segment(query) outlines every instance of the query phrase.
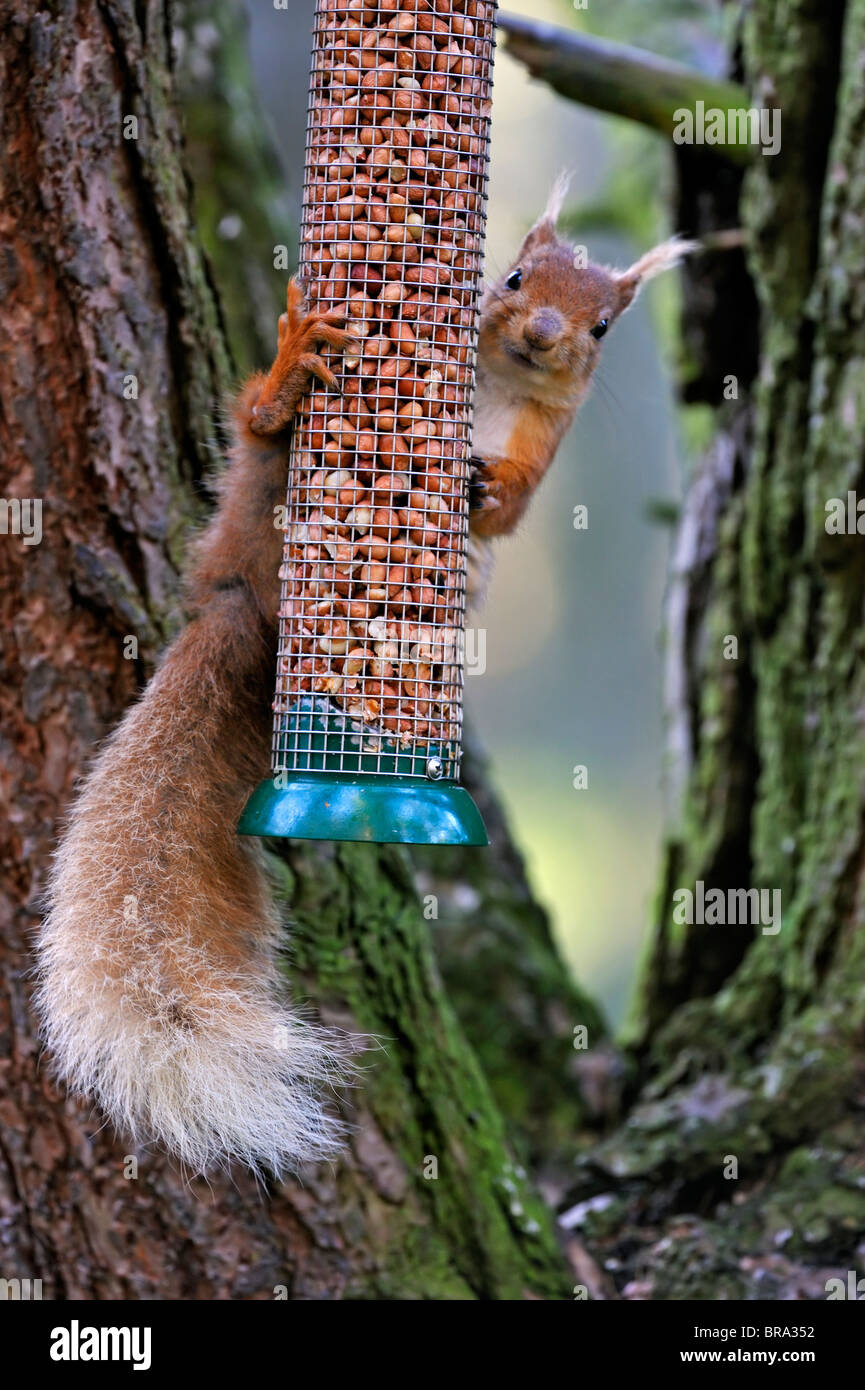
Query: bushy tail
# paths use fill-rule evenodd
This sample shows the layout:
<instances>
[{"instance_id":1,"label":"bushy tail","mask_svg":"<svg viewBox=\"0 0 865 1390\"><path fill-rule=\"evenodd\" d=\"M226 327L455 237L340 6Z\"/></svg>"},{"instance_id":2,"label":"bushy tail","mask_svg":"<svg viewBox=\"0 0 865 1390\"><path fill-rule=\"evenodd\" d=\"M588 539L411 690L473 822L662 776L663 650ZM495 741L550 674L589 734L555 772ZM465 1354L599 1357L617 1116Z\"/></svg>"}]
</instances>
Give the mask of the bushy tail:
<instances>
[{"instance_id":1,"label":"bushy tail","mask_svg":"<svg viewBox=\"0 0 865 1390\"><path fill-rule=\"evenodd\" d=\"M248 615L235 611L245 596L225 593L176 640L158 674L108 742L87 778L56 856L50 888L50 910L40 939L38 1002L46 1041L59 1073L73 1090L93 1098L117 1127L139 1142L158 1141L197 1173L233 1157L278 1173L335 1152L341 1129L322 1104L322 1084L342 1077L350 1048L345 1040L299 1019L279 1000L277 959L277 924L257 846L235 835L237 819L250 792L267 767L270 658L251 638Z\"/></svg>"}]
</instances>

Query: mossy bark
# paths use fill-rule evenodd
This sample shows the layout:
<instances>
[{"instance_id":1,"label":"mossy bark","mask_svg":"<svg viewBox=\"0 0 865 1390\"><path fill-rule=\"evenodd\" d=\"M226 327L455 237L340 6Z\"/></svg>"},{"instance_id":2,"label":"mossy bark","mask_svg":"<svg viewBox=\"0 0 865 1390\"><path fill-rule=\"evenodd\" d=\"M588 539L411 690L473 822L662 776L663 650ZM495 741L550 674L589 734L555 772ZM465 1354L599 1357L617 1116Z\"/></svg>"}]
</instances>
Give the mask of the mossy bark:
<instances>
[{"instance_id":1,"label":"mossy bark","mask_svg":"<svg viewBox=\"0 0 865 1390\"><path fill-rule=\"evenodd\" d=\"M757 104L783 109L782 148L776 158L758 157L746 177L742 213L760 311L759 373L753 389L741 381L739 400L724 407L716 446L691 486L682 517L670 594L671 753L682 794L667 845L653 948L634 1024L640 1078L623 1125L584 1155L569 1226L597 1260L615 1271L615 1286L599 1284L599 1293L644 1298L824 1298L826 1280L861 1266L865 1211L862 1128L865 811L865 645L862 634L863 553L861 537L827 535L825 502L863 487L865 312L861 251L865 229L865 2L827 6L815 0L754 0L743 27L744 76ZM782 929L674 924L674 894L701 881L708 887L780 889ZM727 636L738 638L738 656L724 657ZM733 356L723 370L735 375L740 365Z\"/></svg>"},{"instance_id":2,"label":"mossy bark","mask_svg":"<svg viewBox=\"0 0 865 1390\"><path fill-rule=\"evenodd\" d=\"M227 337L238 372L244 374L267 363L275 348L275 320L284 307L285 270L296 266L297 230L293 224L279 163L265 129L263 115L252 80L247 43L247 25L243 5L236 0L181 0L176 9L177 86L185 127L185 159L192 181L193 208L197 231L212 264L225 319ZM274 271L276 262L284 266L281 274Z\"/></svg>"},{"instance_id":3,"label":"mossy bark","mask_svg":"<svg viewBox=\"0 0 865 1390\"><path fill-rule=\"evenodd\" d=\"M350 1145L341 1163L262 1193L244 1172L190 1184L157 1152L129 1156L90 1110L56 1094L40 1061L24 969L48 862L75 781L98 739L115 723L181 617L178 575L185 539L204 510L206 479L221 442L217 413L233 373L217 299L194 225L175 98L170 11L161 0L48 0L36 5L0 0L4 291L0 299L0 390L7 495L43 501L43 537L36 547L5 535L1 549L5 677L1 693L9 814L4 817L0 1021L4 1079L0 1173L6 1278L42 1278L45 1298L269 1298L282 1286L292 1298L510 1299L567 1297L570 1281L548 1215L513 1156L507 1126L439 976L411 865L403 851L373 847L296 846L273 866L278 885L297 919L292 971L323 1016L372 1035L360 1084L345 1103L354 1121ZM511 961L518 963L516 925L531 918L535 952L545 954L546 987L568 1018L574 995L555 959L502 828L495 855L471 868L480 902L494 899ZM512 1111L540 1149L544 1105L521 1102ZM501 877L505 861L515 889L512 917ZM572 1084L563 1070L557 1105ZM511 1024L500 1055L515 1043Z\"/></svg>"}]
</instances>

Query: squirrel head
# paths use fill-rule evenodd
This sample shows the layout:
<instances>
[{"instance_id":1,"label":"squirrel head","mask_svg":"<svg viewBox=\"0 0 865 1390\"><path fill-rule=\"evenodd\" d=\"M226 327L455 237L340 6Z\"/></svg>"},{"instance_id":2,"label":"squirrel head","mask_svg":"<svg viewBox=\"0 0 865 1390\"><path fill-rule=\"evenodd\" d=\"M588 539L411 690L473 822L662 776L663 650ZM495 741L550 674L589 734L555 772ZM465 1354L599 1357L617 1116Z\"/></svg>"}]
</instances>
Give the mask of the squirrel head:
<instances>
[{"instance_id":1,"label":"squirrel head","mask_svg":"<svg viewBox=\"0 0 865 1390\"><path fill-rule=\"evenodd\" d=\"M675 238L658 245L623 272L581 262L574 249L557 234L557 222L569 180L562 176L555 184L543 214L529 232L507 273L488 287L482 303L480 342L484 365L518 394L557 403L581 394L598 364L606 332L633 301L645 280L676 264L697 245Z\"/></svg>"}]
</instances>

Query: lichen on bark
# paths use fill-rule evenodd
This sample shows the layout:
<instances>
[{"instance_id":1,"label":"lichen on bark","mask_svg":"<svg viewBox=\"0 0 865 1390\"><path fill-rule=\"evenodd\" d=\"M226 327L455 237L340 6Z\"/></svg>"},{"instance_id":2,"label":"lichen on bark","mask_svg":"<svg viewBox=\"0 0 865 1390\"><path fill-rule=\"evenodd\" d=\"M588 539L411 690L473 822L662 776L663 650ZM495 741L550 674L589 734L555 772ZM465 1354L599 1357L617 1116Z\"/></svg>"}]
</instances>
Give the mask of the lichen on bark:
<instances>
[{"instance_id":1,"label":"lichen on bark","mask_svg":"<svg viewBox=\"0 0 865 1390\"><path fill-rule=\"evenodd\" d=\"M860 254L865 198L863 49L865 45L865 6L858 0L828 10L813 0L757 0L743 25L745 76L756 103L783 109L782 150L775 159L758 158L746 178L742 212L761 315L759 380L721 419L718 442L686 500L682 529L687 564L670 589L678 604L679 729L688 729L684 802L666 848L655 940L635 1025L641 1080L620 1129L582 1156L575 1227L596 1257L613 1262L626 1296L649 1298L825 1298L825 1280L862 1262L865 1170L859 1123L865 1011L863 988L863 680L861 543L824 532L825 501L863 483L861 441L865 427L861 367L865 338ZM781 889L781 932L672 924L673 893L702 879L707 886ZM619 1220L600 1226L590 1200L602 1193L615 1202ZM723 635L738 637L738 659L724 660Z\"/></svg>"}]
</instances>

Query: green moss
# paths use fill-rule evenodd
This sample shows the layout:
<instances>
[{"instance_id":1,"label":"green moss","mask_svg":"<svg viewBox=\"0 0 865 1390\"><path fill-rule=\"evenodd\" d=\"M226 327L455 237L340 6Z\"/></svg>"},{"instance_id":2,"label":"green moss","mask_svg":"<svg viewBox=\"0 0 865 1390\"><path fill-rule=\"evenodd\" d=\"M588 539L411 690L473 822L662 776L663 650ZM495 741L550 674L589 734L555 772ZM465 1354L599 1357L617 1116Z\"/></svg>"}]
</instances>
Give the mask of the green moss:
<instances>
[{"instance_id":1,"label":"green moss","mask_svg":"<svg viewBox=\"0 0 865 1390\"><path fill-rule=\"evenodd\" d=\"M569 1286L553 1235L549 1214L510 1155L501 1119L477 1062L454 1016L440 979L406 855L400 849L362 845L292 847L289 857L294 874L282 875L282 891L290 899L294 920L292 973L296 990L311 998L327 1018L335 1011L373 1041L362 1060L362 1085L357 1100L382 1141L373 1172L392 1166L395 1195L380 1228L370 1221L369 1199L355 1190L352 1199L363 1201L364 1240L373 1244L375 1273L363 1282L365 1296L522 1298L529 1290L535 1297L565 1297ZM424 1165L434 1158L438 1176L424 1177ZM354 1184L357 1177L346 1171L345 1181Z\"/></svg>"},{"instance_id":2,"label":"green moss","mask_svg":"<svg viewBox=\"0 0 865 1390\"><path fill-rule=\"evenodd\" d=\"M865 1016L863 890L865 646L861 625L862 546L824 535L821 500L855 485L861 473L858 444L865 430L865 393L849 367L865 356L859 232L865 223L865 155L863 151L865 0L852 3L830 18L816 0L758 0L748 11L745 48L749 82L784 107L784 155L759 161L749 173L743 214L763 312L760 385L739 414L738 467L726 483L715 477L707 521L686 498L685 523L701 528L702 558L689 579L689 632L681 660L690 698L692 757L681 820L670 837L659 899L657 940L648 962L639 1017L641 1088L624 1124L585 1154L574 1198L596 1189L599 1167L628 1203L627 1229L641 1253L627 1255L627 1266L654 1298L825 1297L825 1263L850 1269L865 1225L858 1112ZM782 927L777 935L672 924L672 893L699 878L711 886L765 887L782 891ZM635 1212L661 1219L662 1238L646 1249ZM719 654L724 632L739 636L739 659L728 663ZM618 1254L614 1238L599 1232L594 1255ZM724 1181L723 1156L738 1159L738 1181ZM839 105L826 99L837 85L841 67Z\"/></svg>"},{"instance_id":3,"label":"green moss","mask_svg":"<svg viewBox=\"0 0 865 1390\"><path fill-rule=\"evenodd\" d=\"M185 0L180 8L181 42L178 64L178 79L185 114L187 163L192 175L197 230L211 262L222 305L226 332L238 372L244 374L265 364L272 355L276 339L276 319L285 306L285 285L296 264L297 238L284 189L284 180L259 107L249 67L244 7L235 0L225 0L216 7L210 0ZM273 253L276 245L287 247L288 270L274 272Z\"/></svg>"}]
</instances>

